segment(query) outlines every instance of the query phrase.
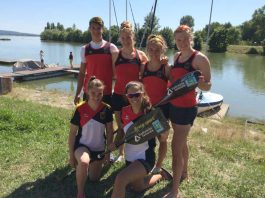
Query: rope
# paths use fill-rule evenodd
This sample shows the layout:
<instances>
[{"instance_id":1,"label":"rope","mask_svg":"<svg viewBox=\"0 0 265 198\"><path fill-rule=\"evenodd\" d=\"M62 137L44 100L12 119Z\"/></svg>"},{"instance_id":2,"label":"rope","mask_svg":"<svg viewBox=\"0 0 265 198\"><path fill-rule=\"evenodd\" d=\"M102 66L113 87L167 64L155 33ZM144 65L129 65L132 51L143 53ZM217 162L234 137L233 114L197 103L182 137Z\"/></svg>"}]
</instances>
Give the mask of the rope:
<instances>
[{"instance_id":1,"label":"rope","mask_svg":"<svg viewBox=\"0 0 265 198\"><path fill-rule=\"evenodd\" d=\"M112 0L114 12L117 25L118 29L119 28L119 24L117 18L115 5L114 0Z\"/></svg>"}]
</instances>

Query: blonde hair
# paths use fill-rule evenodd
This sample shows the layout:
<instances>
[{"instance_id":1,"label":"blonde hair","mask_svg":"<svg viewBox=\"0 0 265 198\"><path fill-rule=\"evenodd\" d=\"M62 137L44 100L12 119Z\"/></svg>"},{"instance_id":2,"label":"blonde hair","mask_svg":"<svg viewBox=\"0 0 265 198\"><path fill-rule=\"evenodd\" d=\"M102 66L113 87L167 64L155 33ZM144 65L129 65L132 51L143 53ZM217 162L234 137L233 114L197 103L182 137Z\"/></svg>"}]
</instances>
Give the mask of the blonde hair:
<instances>
[{"instance_id":1,"label":"blonde hair","mask_svg":"<svg viewBox=\"0 0 265 198\"><path fill-rule=\"evenodd\" d=\"M175 38L177 33L182 33L182 32L186 33L186 34L188 37L191 43L192 46L193 44L193 34L192 30L189 26L185 25L180 25L174 32L174 36Z\"/></svg>"},{"instance_id":2,"label":"blonde hair","mask_svg":"<svg viewBox=\"0 0 265 198\"><path fill-rule=\"evenodd\" d=\"M91 76L91 77L88 83L88 89L91 89L96 87L97 88L103 88L104 90L105 86L104 83L100 80L95 77L96 76Z\"/></svg>"},{"instance_id":3,"label":"blonde hair","mask_svg":"<svg viewBox=\"0 0 265 198\"><path fill-rule=\"evenodd\" d=\"M127 95L128 90L132 87L136 88L138 90L142 93L142 98L143 98L141 106L141 111L145 113L147 113L150 109L151 111L152 106L150 100L150 99L145 90L143 83L136 81L130 81L130 82L126 84L125 91Z\"/></svg>"},{"instance_id":4,"label":"blonde hair","mask_svg":"<svg viewBox=\"0 0 265 198\"><path fill-rule=\"evenodd\" d=\"M135 43L135 36L134 32L132 28L132 24L128 21L123 21L120 26L120 36L122 32L123 33L126 33L131 35L133 39L134 45Z\"/></svg>"},{"instance_id":5,"label":"blonde hair","mask_svg":"<svg viewBox=\"0 0 265 198\"><path fill-rule=\"evenodd\" d=\"M162 37L164 36L152 34L148 36L147 41L147 45L146 43L147 49L147 55L148 53L148 46L151 44L153 44L161 46L162 49L162 53L165 53L167 48L167 45L165 39Z\"/></svg>"}]
</instances>

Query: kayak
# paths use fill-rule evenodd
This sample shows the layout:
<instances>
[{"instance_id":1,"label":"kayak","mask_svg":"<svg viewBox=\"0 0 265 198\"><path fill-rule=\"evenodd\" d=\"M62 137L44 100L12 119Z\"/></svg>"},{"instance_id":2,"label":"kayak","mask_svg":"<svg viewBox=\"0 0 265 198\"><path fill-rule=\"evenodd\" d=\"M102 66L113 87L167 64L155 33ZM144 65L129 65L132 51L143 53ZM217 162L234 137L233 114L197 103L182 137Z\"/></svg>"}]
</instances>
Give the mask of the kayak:
<instances>
[{"instance_id":1,"label":"kayak","mask_svg":"<svg viewBox=\"0 0 265 198\"><path fill-rule=\"evenodd\" d=\"M211 92L201 92L199 93L198 93L196 98L198 107L198 114L215 109L221 106L223 102L223 96L219 94Z\"/></svg>"}]
</instances>

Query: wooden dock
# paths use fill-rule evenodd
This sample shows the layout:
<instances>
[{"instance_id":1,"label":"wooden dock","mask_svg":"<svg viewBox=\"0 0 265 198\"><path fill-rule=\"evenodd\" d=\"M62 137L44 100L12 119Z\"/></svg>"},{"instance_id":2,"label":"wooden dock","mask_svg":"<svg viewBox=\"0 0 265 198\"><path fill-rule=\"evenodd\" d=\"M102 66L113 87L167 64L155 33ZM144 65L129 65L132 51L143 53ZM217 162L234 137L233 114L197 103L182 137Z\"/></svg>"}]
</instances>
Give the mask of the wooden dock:
<instances>
[{"instance_id":1,"label":"wooden dock","mask_svg":"<svg viewBox=\"0 0 265 198\"><path fill-rule=\"evenodd\" d=\"M220 120L225 117L229 109L229 105L223 103L221 106L202 113L198 114L199 117L205 117L213 119Z\"/></svg>"},{"instance_id":2,"label":"wooden dock","mask_svg":"<svg viewBox=\"0 0 265 198\"><path fill-rule=\"evenodd\" d=\"M61 76L75 74L75 75L80 72L79 71L75 69L72 70L68 68L64 67L48 67L50 68L46 68L37 70L18 71L13 73L0 73L0 77L9 77L14 78L15 81L25 81L36 80L46 78L56 77Z\"/></svg>"}]
</instances>

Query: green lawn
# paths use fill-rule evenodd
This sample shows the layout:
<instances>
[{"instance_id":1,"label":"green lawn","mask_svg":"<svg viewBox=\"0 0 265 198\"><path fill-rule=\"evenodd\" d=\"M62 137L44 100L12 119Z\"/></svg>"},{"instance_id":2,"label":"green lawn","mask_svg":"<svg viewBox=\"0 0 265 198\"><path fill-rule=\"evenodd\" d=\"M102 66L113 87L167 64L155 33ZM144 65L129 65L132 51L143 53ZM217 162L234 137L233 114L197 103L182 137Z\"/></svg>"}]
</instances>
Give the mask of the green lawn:
<instances>
[{"instance_id":1,"label":"green lawn","mask_svg":"<svg viewBox=\"0 0 265 198\"><path fill-rule=\"evenodd\" d=\"M68 155L67 140L68 136L69 120L73 111L63 109L15 99L11 99L0 95L0 197L41 198L66 197L75 197L76 193L75 175L73 174L61 181L57 180L70 171L67 165ZM196 121L189 138L190 152L189 170L190 182L184 182L181 186L181 192L184 197L217 197L221 198L226 197L244 197L255 198L265 197L265 143L265 131L264 126L249 126L246 128L243 120L227 118L221 123L212 122L206 119L198 118ZM94 183L88 181L86 187L86 193L88 197L110 197L115 177L118 171L122 168L122 164L115 164L109 167L105 167L103 176L100 182ZM170 183L163 181L153 187L140 194L132 192L127 192L126 197L160 197L170 190ZM164 163L166 168L170 170L171 159L170 148L170 144L167 158ZM202 132L201 127L207 127L208 133Z\"/></svg>"}]
</instances>

